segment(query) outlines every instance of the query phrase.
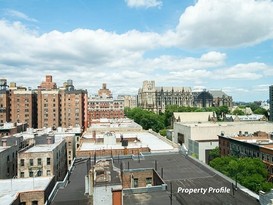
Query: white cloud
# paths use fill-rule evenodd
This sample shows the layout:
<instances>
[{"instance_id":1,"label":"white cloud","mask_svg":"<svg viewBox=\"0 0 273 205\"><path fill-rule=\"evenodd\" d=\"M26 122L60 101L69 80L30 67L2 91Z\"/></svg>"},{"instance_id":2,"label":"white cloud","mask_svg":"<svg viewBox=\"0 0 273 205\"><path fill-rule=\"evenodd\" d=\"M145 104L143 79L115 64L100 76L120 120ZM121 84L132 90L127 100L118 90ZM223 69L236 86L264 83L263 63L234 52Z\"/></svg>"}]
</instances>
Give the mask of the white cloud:
<instances>
[{"instance_id":1,"label":"white cloud","mask_svg":"<svg viewBox=\"0 0 273 205\"><path fill-rule=\"evenodd\" d=\"M228 68L223 68L215 71L215 75L212 77L215 79L233 79L250 80L255 80L260 79L268 75L268 72L272 72L273 67L271 67L263 63L253 62L252 63L242 64L238 64Z\"/></svg>"},{"instance_id":2,"label":"white cloud","mask_svg":"<svg viewBox=\"0 0 273 205\"><path fill-rule=\"evenodd\" d=\"M32 18L31 18L25 14L19 11L10 9L5 9L4 12L6 16L14 17L19 19L28 21L33 22L39 22L36 19Z\"/></svg>"},{"instance_id":3,"label":"white cloud","mask_svg":"<svg viewBox=\"0 0 273 205\"><path fill-rule=\"evenodd\" d=\"M156 7L160 8L162 5L162 1L158 0L125 0L125 3L126 1L128 7L135 8L133 7L137 8L142 7L147 8Z\"/></svg>"},{"instance_id":4,"label":"white cloud","mask_svg":"<svg viewBox=\"0 0 273 205\"><path fill-rule=\"evenodd\" d=\"M246 45L252 45L273 38L273 20L272 16L273 10L273 2L268 0L199 0L195 5L187 8L181 16L175 32L169 32L166 35L166 39L170 36L175 36L175 41L171 42L179 43L181 46L194 47L230 47Z\"/></svg>"},{"instance_id":5,"label":"white cloud","mask_svg":"<svg viewBox=\"0 0 273 205\"><path fill-rule=\"evenodd\" d=\"M150 68L174 71L179 71L189 69L194 69L194 70L207 68L208 69L218 67L224 65L226 57L226 53L214 52L216 51L212 51L202 55L200 58L186 57L179 57L169 56L165 55L150 59L145 60L145 65Z\"/></svg>"},{"instance_id":6,"label":"white cloud","mask_svg":"<svg viewBox=\"0 0 273 205\"><path fill-rule=\"evenodd\" d=\"M154 50L163 46L161 34L149 32L141 32L134 30L121 34L101 30L77 29L70 32L51 31L47 33L41 34L27 28L20 22L11 23L6 21L0 20L0 69L1 77L6 77L8 81L36 88L46 74L51 74L59 86L67 79L73 79L76 88L92 89L89 92L94 94L104 81L110 89L115 90L115 94L136 94L138 88L142 86L142 81L147 79L156 80L157 85L163 84L171 86L208 86L212 81L216 82L220 80L228 81L234 79L237 81L245 80L255 82L253 81L269 75L273 75L273 68L263 63L255 62L244 64L238 64L230 66L226 65L227 54L215 50L204 53L197 57L162 55L148 58L145 54L150 50Z\"/></svg>"}]
</instances>

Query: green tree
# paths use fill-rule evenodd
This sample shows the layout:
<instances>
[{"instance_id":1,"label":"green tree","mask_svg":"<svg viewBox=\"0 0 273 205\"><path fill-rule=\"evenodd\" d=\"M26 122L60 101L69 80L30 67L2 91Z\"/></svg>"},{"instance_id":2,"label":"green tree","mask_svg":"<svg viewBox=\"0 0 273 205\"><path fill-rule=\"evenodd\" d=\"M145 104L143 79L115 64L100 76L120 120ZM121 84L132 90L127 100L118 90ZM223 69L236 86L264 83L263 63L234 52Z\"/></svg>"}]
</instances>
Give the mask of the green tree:
<instances>
[{"instance_id":1,"label":"green tree","mask_svg":"<svg viewBox=\"0 0 273 205\"><path fill-rule=\"evenodd\" d=\"M255 114L260 114L266 116L268 119L269 115L268 117L268 111L265 109L261 107L258 108L252 112Z\"/></svg>"},{"instance_id":2,"label":"green tree","mask_svg":"<svg viewBox=\"0 0 273 205\"><path fill-rule=\"evenodd\" d=\"M213 159L210 163L210 167L211 166L217 170L230 177L237 180L240 184L257 193L260 189L266 192L270 190L273 186L273 184L267 182L267 175L268 173L266 168L263 162L258 158L247 158L249 157L242 158L238 158L230 156L226 156L226 157L217 158Z\"/></svg>"},{"instance_id":3,"label":"green tree","mask_svg":"<svg viewBox=\"0 0 273 205\"><path fill-rule=\"evenodd\" d=\"M244 115L244 113L241 109L237 108L231 113L234 115Z\"/></svg>"},{"instance_id":4,"label":"green tree","mask_svg":"<svg viewBox=\"0 0 273 205\"><path fill-rule=\"evenodd\" d=\"M253 112L260 107L258 104L254 103L250 103L246 105L246 107L250 107Z\"/></svg>"},{"instance_id":5,"label":"green tree","mask_svg":"<svg viewBox=\"0 0 273 205\"><path fill-rule=\"evenodd\" d=\"M209 161L210 161L216 158L220 157L220 152L219 147L217 147L209 151Z\"/></svg>"}]
</instances>

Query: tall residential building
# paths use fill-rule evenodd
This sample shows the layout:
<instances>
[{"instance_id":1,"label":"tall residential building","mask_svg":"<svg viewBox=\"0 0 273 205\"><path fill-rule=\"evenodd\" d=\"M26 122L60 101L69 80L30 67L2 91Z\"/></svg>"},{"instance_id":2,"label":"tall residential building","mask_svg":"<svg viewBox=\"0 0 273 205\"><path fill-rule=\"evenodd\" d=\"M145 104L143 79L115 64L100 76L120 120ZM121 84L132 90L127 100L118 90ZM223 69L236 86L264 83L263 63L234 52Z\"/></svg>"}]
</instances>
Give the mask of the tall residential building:
<instances>
[{"instance_id":1,"label":"tall residential building","mask_svg":"<svg viewBox=\"0 0 273 205\"><path fill-rule=\"evenodd\" d=\"M61 114L60 118L62 127L82 127L87 128L87 103L88 99L87 90L75 90L71 80L69 80L67 84L71 86L66 86L66 88L65 89L60 91L61 95Z\"/></svg>"},{"instance_id":2,"label":"tall residential building","mask_svg":"<svg viewBox=\"0 0 273 205\"><path fill-rule=\"evenodd\" d=\"M29 128L30 127L37 128L37 96L35 92L31 90L21 89L12 89L14 90L10 90L10 108L11 106L10 112L11 120L12 122L23 123L27 123Z\"/></svg>"},{"instance_id":3,"label":"tall residential building","mask_svg":"<svg viewBox=\"0 0 273 205\"><path fill-rule=\"evenodd\" d=\"M47 86L42 86L43 82L38 90L38 127L51 127L56 128L60 126L63 127L82 127L87 128L87 90L76 90L73 85L73 80L68 80L64 85L64 86L58 89L54 89L56 84L52 82L52 78L49 78Z\"/></svg>"},{"instance_id":4,"label":"tall residential building","mask_svg":"<svg viewBox=\"0 0 273 205\"><path fill-rule=\"evenodd\" d=\"M0 123L10 122L10 115L9 96L9 92L7 84L7 80L5 79L0 79Z\"/></svg>"},{"instance_id":5,"label":"tall residential building","mask_svg":"<svg viewBox=\"0 0 273 205\"><path fill-rule=\"evenodd\" d=\"M38 128L47 127L51 127L56 128L60 126L60 94L59 90L38 90L38 104L37 102L38 107L37 112L38 110L37 116L38 114Z\"/></svg>"},{"instance_id":6,"label":"tall residential building","mask_svg":"<svg viewBox=\"0 0 273 205\"><path fill-rule=\"evenodd\" d=\"M167 105L189 106L193 106L193 98L192 91L190 87L155 87L155 81L144 81L143 83L143 87L139 89L137 98L138 104L138 106L144 109L152 111L159 113L160 112L164 112Z\"/></svg>"},{"instance_id":7,"label":"tall residential building","mask_svg":"<svg viewBox=\"0 0 273 205\"><path fill-rule=\"evenodd\" d=\"M273 121L273 86L272 84L269 88L269 105L270 107L269 116L270 114L269 119L272 123Z\"/></svg>"},{"instance_id":8,"label":"tall residential building","mask_svg":"<svg viewBox=\"0 0 273 205\"><path fill-rule=\"evenodd\" d=\"M112 119L117 119L124 118L124 100L122 99L115 99L113 98L110 90L106 89L106 84L103 84L103 88L98 91L98 95L89 98L88 101L88 126L92 125L92 121L103 118Z\"/></svg>"}]
</instances>

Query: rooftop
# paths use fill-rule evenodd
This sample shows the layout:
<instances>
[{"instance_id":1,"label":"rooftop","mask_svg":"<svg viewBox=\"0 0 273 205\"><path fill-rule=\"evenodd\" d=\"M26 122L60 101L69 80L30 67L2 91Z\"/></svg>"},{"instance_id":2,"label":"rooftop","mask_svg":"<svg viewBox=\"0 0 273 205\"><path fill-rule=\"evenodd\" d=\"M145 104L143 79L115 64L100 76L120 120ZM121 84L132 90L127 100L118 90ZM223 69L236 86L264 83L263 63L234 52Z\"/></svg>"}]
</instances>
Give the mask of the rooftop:
<instances>
[{"instance_id":1,"label":"rooftop","mask_svg":"<svg viewBox=\"0 0 273 205\"><path fill-rule=\"evenodd\" d=\"M173 205L177 205L181 204L185 205L200 204L239 204L258 205L259 203L256 198L253 197L239 189L233 194L232 190L228 193L208 193L204 194L200 193L194 193L190 194L182 193L177 193L179 187L186 189L200 189L219 188L223 187L231 190L232 186L231 182L216 174L215 172L189 157L186 157L180 154L160 154L155 155L149 155L139 160L127 159L114 159L114 165L116 168L120 168L122 163L124 169L131 168L129 169L146 168L155 168L155 162L157 162L157 170L160 176L162 167L163 169L163 180L167 183L168 187L167 191L139 193L124 193L123 202L127 205L143 204L144 205L163 205L170 204L170 182L172 182ZM52 205L58 205L65 204L70 205L78 203L81 204L86 204L88 200L87 196L85 195L84 182L85 175L87 174L87 165L86 160L81 162L79 158L78 161L70 177L70 183L64 189L60 189L53 201Z\"/></svg>"},{"instance_id":2,"label":"rooftop","mask_svg":"<svg viewBox=\"0 0 273 205\"><path fill-rule=\"evenodd\" d=\"M0 153L8 149L9 148L11 147L9 146L0 146Z\"/></svg>"},{"instance_id":3,"label":"rooftop","mask_svg":"<svg viewBox=\"0 0 273 205\"><path fill-rule=\"evenodd\" d=\"M173 198L173 204L181 204L185 205L198 204L250 204L260 204L256 199L239 189L233 194L231 190L229 193L216 193L208 192L204 194L199 192L190 194L182 193L178 193L178 189L198 189L205 188L203 189L215 188L215 189L223 187L232 190L232 184L228 181L218 175L213 171L204 166L200 163L188 157L185 157L180 154L167 154L169 155L146 156L144 160L136 161L129 159L121 161L125 170L129 164L130 169L142 167L145 168L155 167L155 161L157 161L157 170L160 175L163 167L163 179L168 185L168 192L162 192L135 194L126 194L124 197L124 204L129 205L138 204L161 205L170 204L170 182L172 182ZM115 159L115 165L118 166L119 162Z\"/></svg>"},{"instance_id":4,"label":"rooftop","mask_svg":"<svg viewBox=\"0 0 273 205\"><path fill-rule=\"evenodd\" d=\"M175 124L186 125L184 126L195 127L220 127L218 126L227 127L232 127L238 126L236 127L243 125L264 125L273 128L273 123L262 121L242 121L238 122L200 122L196 123L192 122L187 123L183 122L178 122Z\"/></svg>"},{"instance_id":5,"label":"rooftop","mask_svg":"<svg viewBox=\"0 0 273 205\"><path fill-rule=\"evenodd\" d=\"M158 137L148 132L137 132L119 133L115 133L115 135L116 139L120 139L121 133L123 136L123 138L137 138L139 141L129 143L127 148L132 148L149 147L151 151L151 152L166 151L177 151L175 148L168 143L164 141ZM107 145L102 143L100 144L92 142L86 142L84 140L80 149L81 151L86 150L90 150L111 149L121 149L125 148L120 144L122 143L118 143L114 145ZM96 138L103 138L103 134L98 134L97 133ZM90 135L84 135L84 138L91 138L93 137L89 134Z\"/></svg>"},{"instance_id":6,"label":"rooftop","mask_svg":"<svg viewBox=\"0 0 273 205\"><path fill-rule=\"evenodd\" d=\"M61 141L59 141L53 144L38 144L24 151L26 153L42 152L50 152L52 151L63 142Z\"/></svg>"},{"instance_id":7,"label":"rooftop","mask_svg":"<svg viewBox=\"0 0 273 205\"><path fill-rule=\"evenodd\" d=\"M267 148L273 148L273 141L272 139L273 133L269 133L258 131L260 132L251 133L247 133L238 135L228 136L222 136L226 138L230 138L235 140L252 144L254 144Z\"/></svg>"},{"instance_id":8,"label":"rooftop","mask_svg":"<svg viewBox=\"0 0 273 205\"><path fill-rule=\"evenodd\" d=\"M133 128L131 127L140 128L142 127L140 125L136 123L132 120L125 118L123 119L102 119L94 120L94 123L90 126L89 130L93 128L124 128L128 127Z\"/></svg>"},{"instance_id":9,"label":"rooftop","mask_svg":"<svg viewBox=\"0 0 273 205\"><path fill-rule=\"evenodd\" d=\"M45 190L48 185L51 181L53 177L39 177L35 178L28 178L12 179L8 179L0 180L0 204L12 204L13 201L17 198L17 194L21 192L38 191Z\"/></svg>"}]
</instances>

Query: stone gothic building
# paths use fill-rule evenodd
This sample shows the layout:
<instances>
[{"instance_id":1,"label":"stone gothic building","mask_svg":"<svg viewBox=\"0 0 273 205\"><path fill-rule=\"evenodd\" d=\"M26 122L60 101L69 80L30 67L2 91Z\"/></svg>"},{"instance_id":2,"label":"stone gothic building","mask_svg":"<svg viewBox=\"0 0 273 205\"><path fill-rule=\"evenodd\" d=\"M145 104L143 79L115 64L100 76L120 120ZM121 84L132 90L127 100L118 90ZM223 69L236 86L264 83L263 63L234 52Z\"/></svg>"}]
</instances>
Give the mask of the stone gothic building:
<instances>
[{"instance_id":1,"label":"stone gothic building","mask_svg":"<svg viewBox=\"0 0 273 205\"><path fill-rule=\"evenodd\" d=\"M207 91L206 90L200 91L192 91L190 87L155 87L155 81L144 81L142 88L139 89L137 99L137 105L142 108L146 110L153 111L157 113L164 112L166 106L171 105L185 106L194 107L217 107L222 106L233 107L233 101L231 96L226 95L223 91L219 90Z\"/></svg>"},{"instance_id":2,"label":"stone gothic building","mask_svg":"<svg viewBox=\"0 0 273 205\"><path fill-rule=\"evenodd\" d=\"M193 97L192 92L190 87L155 87L155 81L144 81L143 83L143 87L139 89L137 99L138 103L138 107L140 107L147 110L153 111L157 113L165 111L165 107L168 105L189 106L193 106Z\"/></svg>"}]
</instances>

